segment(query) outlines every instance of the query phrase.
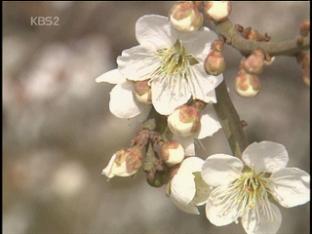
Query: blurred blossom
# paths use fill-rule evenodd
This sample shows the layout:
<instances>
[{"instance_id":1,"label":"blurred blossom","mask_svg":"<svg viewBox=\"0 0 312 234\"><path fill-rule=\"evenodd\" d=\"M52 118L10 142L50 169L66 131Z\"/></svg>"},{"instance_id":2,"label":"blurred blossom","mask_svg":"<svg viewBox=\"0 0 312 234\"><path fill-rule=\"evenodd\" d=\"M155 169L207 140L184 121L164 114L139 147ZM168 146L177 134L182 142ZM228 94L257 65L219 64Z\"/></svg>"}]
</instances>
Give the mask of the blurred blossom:
<instances>
[{"instance_id":1,"label":"blurred blossom","mask_svg":"<svg viewBox=\"0 0 312 234\"><path fill-rule=\"evenodd\" d=\"M27 205L18 203L13 205L11 209L4 214L3 219L3 230L2 228L3 233L9 234L13 233L11 234L20 233L18 234L26 233L31 221L33 220L33 213L30 208Z\"/></svg>"},{"instance_id":2,"label":"blurred blossom","mask_svg":"<svg viewBox=\"0 0 312 234\"><path fill-rule=\"evenodd\" d=\"M60 166L55 172L52 179L51 184L51 191L62 198L70 198L75 195L81 192L85 185L86 185L87 179L87 175L86 171L79 162L67 162Z\"/></svg>"}]
</instances>

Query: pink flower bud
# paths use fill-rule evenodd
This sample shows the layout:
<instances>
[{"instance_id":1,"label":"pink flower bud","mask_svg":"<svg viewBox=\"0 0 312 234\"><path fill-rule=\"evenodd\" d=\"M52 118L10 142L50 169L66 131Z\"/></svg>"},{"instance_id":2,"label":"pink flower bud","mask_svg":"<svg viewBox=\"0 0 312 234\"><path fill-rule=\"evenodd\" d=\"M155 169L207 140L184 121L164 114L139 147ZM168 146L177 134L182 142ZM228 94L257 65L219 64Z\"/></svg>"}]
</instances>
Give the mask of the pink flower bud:
<instances>
[{"instance_id":1,"label":"pink flower bud","mask_svg":"<svg viewBox=\"0 0 312 234\"><path fill-rule=\"evenodd\" d=\"M259 92L261 88L261 84L259 79L258 76L251 74L248 73L241 69L239 73L235 79L235 87L237 92L240 96L247 97L252 97L256 96Z\"/></svg>"},{"instance_id":2,"label":"pink flower bud","mask_svg":"<svg viewBox=\"0 0 312 234\"><path fill-rule=\"evenodd\" d=\"M203 23L203 17L202 13L200 13L197 7L193 2L189 1L185 1L185 2L178 3L174 5L173 6L170 11L169 17L170 21L174 28L178 30L178 31L189 32L195 31L199 29L202 25Z\"/></svg>"},{"instance_id":3,"label":"pink flower bud","mask_svg":"<svg viewBox=\"0 0 312 234\"><path fill-rule=\"evenodd\" d=\"M221 52L217 51L211 51L206 58L204 64L205 72L206 70L207 74L214 75L218 75L224 72L225 68L225 61L223 56Z\"/></svg>"},{"instance_id":4,"label":"pink flower bud","mask_svg":"<svg viewBox=\"0 0 312 234\"><path fill-rule=\"evenodd\" d=\"M253 74L257 74L257 75L262 73L264 65L264 61L265 57L262 51L260 50L254 50L252 54L245 59L242 63L242 67L246 70L246 72Z\"/></svg>"},{"instance_id":5,"label":"pink flower bud","mask_svg":"<svg viewBox=\"0 0 312 234\"><path fill-rule=\"evenodd\" d=\"M300 34L304 37L308 36L310 32L310 21L308 20L304 20L300 25Z\"/></svg>"},{"instance_id":6,"label":"pink flower bud","mask_svg":"<svg viewBox=\"0 0 312 234\"><path fill-rule=\"evenodd\" d=\"M161 145L160 154L161 157L168 166L173 166L180 163L184 158L185 154L184 153L184 149L182 145L177 142L173 141L169 141L167 142L166 142Z\"/></svg>"},{"instance_id":7,"label":"pink flower bud","mask_svg":"<svg viewBox=\"0 0 312 234\"><path fill-rule=\"evenodd\" d=\"M143 161L143 158L141 149L137 147L131 147L131 148L119 150L113 155L107 166L103 169L102 174L106 175L109 179L115 176L125 177L130 176L136 173L142 165Z\"/></svg>"},{"instance_id":8,"label":"pink flower bud","mask_svg":"<svg viewBox=\"0 0 312 234\"><path fill-rule=\"evenodd\" d=\"M198 132L200 128L200 115L196 107L187 105L184 105L179 108L175 110L172 114L168 116L168 126L172 133L173 133L180 136L185 137L191 136Z\"/></svg>"},{"instance_id":9,"label":"pink flower bud","mask_svg":"<svg viewBox=\"0 0 312 234\"><path fill-rule=\"evenodd\" d=\"M222 52L224 48L224 41L220 39L218 39L214 41L213 42L211 46L211 49L217 51Z\"/></svg>"},{"instance_id":10,"label":"pink flower bud","mask_svg":"<svg viewBox=\"0 0 312 234\"><path fill-rule=\"evenodd\" d=\"M217 23L227 19L231 11L231 6L230 1L206 1L204 6L205 10L205 12L210 19Z\"/></svg>"},{"instance_id":11,"label":"pink flower bud","mask_svg":"<svg viewBox=\"0 0 312 234\"><path fill-rule=\"evenodd\" d=\"M152 103L151 98L151 89L149 85L148 84L148 80L143 80L145 81L136 81L134 84L134 93L136 98L139 102L147 104L151 104Z\"/></svg>"}]
</instances>

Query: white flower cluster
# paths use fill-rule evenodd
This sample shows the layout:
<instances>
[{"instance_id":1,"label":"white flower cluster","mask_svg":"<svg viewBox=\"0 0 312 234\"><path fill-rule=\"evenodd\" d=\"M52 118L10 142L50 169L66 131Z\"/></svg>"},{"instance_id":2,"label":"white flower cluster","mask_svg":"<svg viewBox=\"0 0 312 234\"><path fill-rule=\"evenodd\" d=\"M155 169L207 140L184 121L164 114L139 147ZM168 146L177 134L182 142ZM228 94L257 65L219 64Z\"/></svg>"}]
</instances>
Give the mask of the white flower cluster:
<instances>
[{"instance_id":1,"label":"white flower cluster","mask_svg":"<svg viewBox=\"0 0 312 234\"><path fill-rule=\"evenodd\" d=\"M240 219L244 229L249 234L265 234L276 233L281 224L281 214L274 201L285 207L292 207L303 204L309 201L310 174L296 168L285 168L289 158L285 147L277 143L265 141L249 145L242 154L243 163L240 159L229 155L221 154L210 155L205 161L195 156L194 143L194 138L201 139L214 134L221 127L209 103L216 103L215 89L223 79L222 75L214 76L206 74L203 64L216 35L207 28L203 27L197 31L179 32L171 24L167 17L156 15L146 15L137 20L135 31L139 45L126 50L117 59L118 68L107 72L96 79L97 82L107 82L115 85L110 94L109 108L114 115L120 118L132 118L143 113L148 113L153 107L160 116L166 116L168 129L171 133L172 140L160 143L160 158L171 171L170 178L167 183L167 192L174 204L182 210L191 214L199 214L198 206L206 204L206 215L209 221L215 225L221 226L236 222ZM126 177L135 174L143 164L143 147L134 147L118 151L111 159L107 167L102 171L109 178L116 176ZM209 8L211 12L215 8Z\"/></svg>"}]
</instances>

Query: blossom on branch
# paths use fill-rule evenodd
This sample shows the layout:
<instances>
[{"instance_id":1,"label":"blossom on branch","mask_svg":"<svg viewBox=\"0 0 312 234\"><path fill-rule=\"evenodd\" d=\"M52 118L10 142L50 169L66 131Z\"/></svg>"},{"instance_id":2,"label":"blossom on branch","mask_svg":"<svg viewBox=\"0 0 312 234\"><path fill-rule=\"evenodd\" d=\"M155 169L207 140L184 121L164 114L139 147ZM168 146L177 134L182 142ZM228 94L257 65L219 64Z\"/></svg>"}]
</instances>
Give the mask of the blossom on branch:
<instances>
[{"instance_id":1,"label":"blossom on branch","mask_svg":"<svg viewBox=\"0 0 312 234\"><path fill-rule=\"evenodd\" d=\"M220 84L223 79L222 75L217 76L207 75L204 69L203 62L210 49L210 43L217 37L214 33L204 26L200 31L184 33L179 32L172 27L167 17L156 15L147 15L138 19L136 23L136 35L139 45L123 51L121 55L117 59L118 69L106 73L97 79L98 82L102 81L117 84L111 94L116 100L111 106L119 106L117 102L129 102L132 107L133 113L130 113L128 107L126 113L116 115L122 118L130 118L136 116L142 111L142 107L137 102L136 97L130 96L133 89L133 84L128 81L147 81L151 89L151 95L152 103L157 112L163 115L169 115L178 107L188 102L191 98L200 100L204 102L209 102L214 89ZM115 107L113 113L119 112ZM118 99L119 93L122 94Z\"/></svg>"},{"instance_id":2,"label":"blossom on branch","mask_svg":"<svg viewBox=\"0 0 312 234\"><path fill-rule=\"evenodd\" d=\"M240 218L245 231L250 234L276 233L281 224L282 218L278 207L272 203L276 200L281 206L289 208L307 203L310 199L310 175L306 172L297 168L287 168L288 158L288 154L284 146L277 143L266 141L261 141L263 142L250 144L244 151L242 155L243 162L239 159L230 155L220 154L216 154L208 157L203 165L201 173L203 179L208 185L213 187L206 204L206 215L210 222L218 226L223 226L235 222Z\"/></svg>"}]
</instances>

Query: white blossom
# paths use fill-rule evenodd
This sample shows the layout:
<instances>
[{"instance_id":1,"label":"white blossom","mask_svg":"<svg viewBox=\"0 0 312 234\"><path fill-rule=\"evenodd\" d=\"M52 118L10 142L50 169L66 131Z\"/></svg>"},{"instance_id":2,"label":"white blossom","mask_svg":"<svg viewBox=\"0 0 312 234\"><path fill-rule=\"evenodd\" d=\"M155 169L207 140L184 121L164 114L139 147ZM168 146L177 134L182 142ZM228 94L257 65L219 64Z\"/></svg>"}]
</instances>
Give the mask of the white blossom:
<instances>
[{"instance_id":1,"label":"white blossom","mask_svg":"<svg viewBox=\"0 0 312 234\"><path fill-rule=\"evenodd\" d=\"M209 193L209 188L201 178L200 171L202 166L204 162L201 158L195 157L188 157L181 163L180 167L168 185L169 187L169 195L171 199L176 206L183 211L187 213L194 214L199 214L197 206L203 205L206 201Z\"/></svg>"},{"instance_id":2,"label":"white blossom","mask_svg":"<svg viewBox=\"0 0 312 234\"><path fill-rule=\"evenodd\" d=\"M114 111L113 113L122 118L130 118L139 114L142 110L139 104L131 94L132 90L130 81L142 81L147 80L151 88L152 104L159 113L163 115L169 115L178 107L186 103L191 97L206 102L210 102L212 93L216 87L223 79L222 75L216 76L207 75L203 66L203 62L210 49L210 43L216 38L215 34L204 27L200 31L184 33L179 32L172 27L167 17L156 15L146 15L137 20L135 29L137 41L139 45L123 51L121 55L117 58L118 70L109 71L97 79L98 83L102 81L116 84L113 97L115 97L115 101L110 103L110 109ZM121 103L123 108L127 108L120 113ZM131 104L132 109L125 107Z\"/></svg>"},{"instance_id":3,"label":"white blossom","mask_svg":"<svg viewBox=\"0 0 312 234\"><path fill-rule=\"evenodd\" d=\"M239 159L230 155L220 154L209 156L203 165L201 174L203 179L208 185L213 187L206 204L206 215L210 222L218 226L226 225L236 221L241 217L241 222L245 230L248 234L273 234L277 232L281 224L282 218L278 207L273 204L273 199L279 203L282 207L294 207L308 202L310 198L310 175L306 172L297 168L287 168L288 158L288 153L283 145L277 143L266 141L258 143L254 143L248 146L244 151L242 155L243 162Z\"/></svg>"}]
</instances>

